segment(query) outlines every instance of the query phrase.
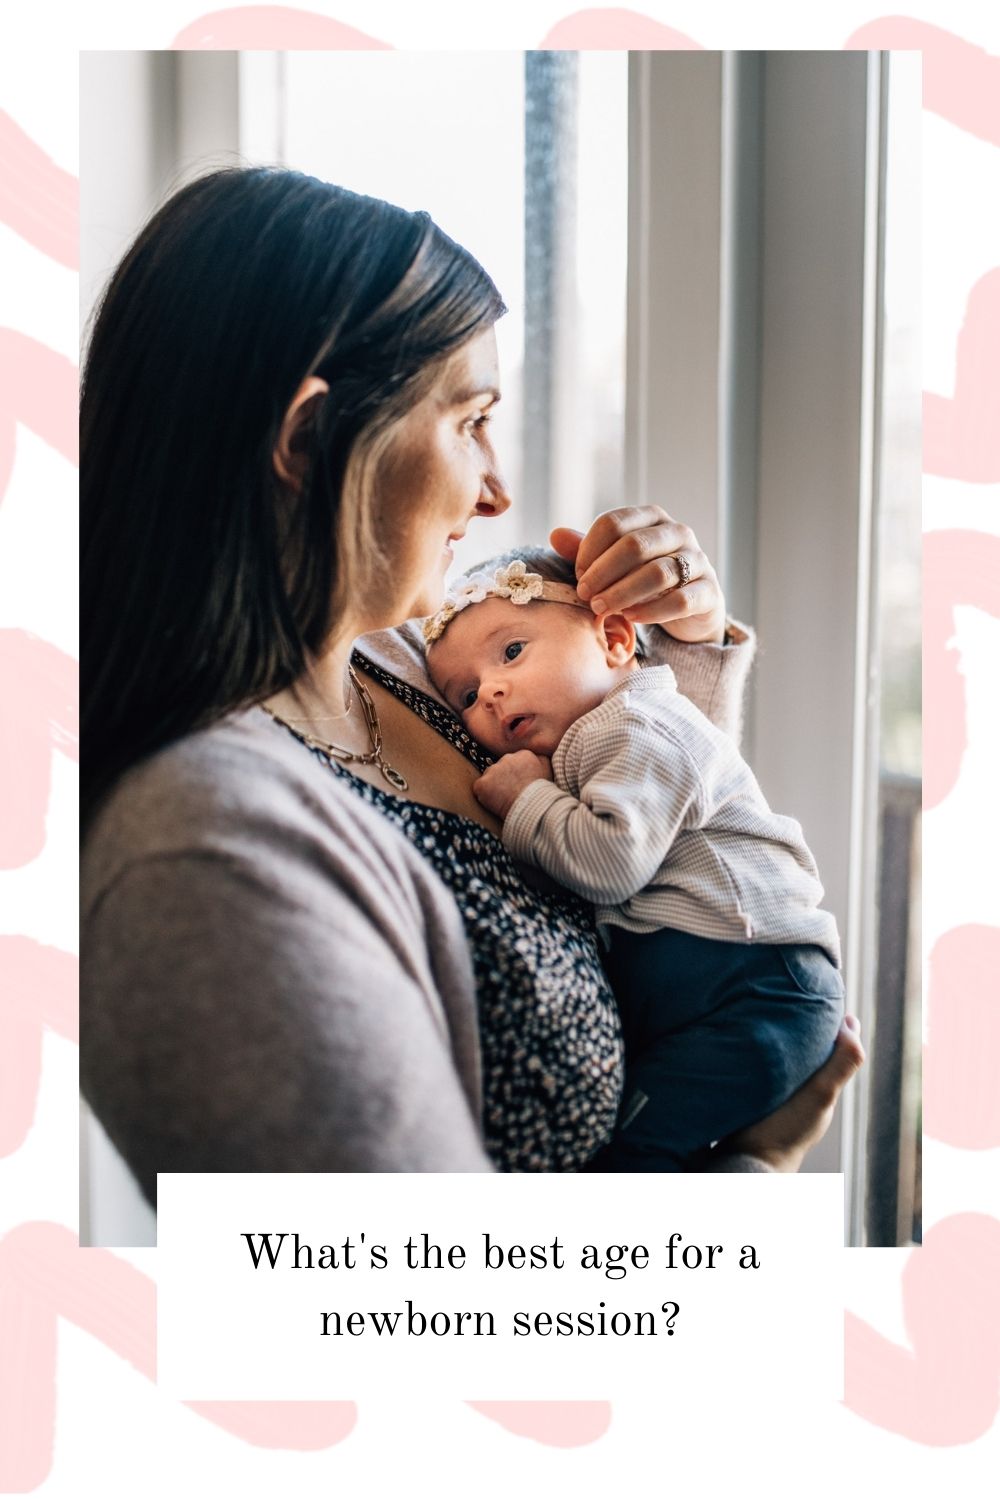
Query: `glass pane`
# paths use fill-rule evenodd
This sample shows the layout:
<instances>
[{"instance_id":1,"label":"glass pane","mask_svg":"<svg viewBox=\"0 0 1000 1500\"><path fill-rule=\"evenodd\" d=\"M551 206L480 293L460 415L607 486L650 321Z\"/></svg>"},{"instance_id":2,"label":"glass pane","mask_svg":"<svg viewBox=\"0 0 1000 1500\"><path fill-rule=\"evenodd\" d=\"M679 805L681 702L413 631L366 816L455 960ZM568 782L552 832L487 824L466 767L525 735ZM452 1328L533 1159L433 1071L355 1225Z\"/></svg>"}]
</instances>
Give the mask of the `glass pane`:
<instances>
[{"instance_id":1,"label":"glass pane","mask_svg":"<svg viewBox=\"0 0 1000 1500\"><path fill-rule=\"evenodd\" d=\"M627 121L627 53L539 53L526 55L526 357L524 377L524 499L538 536L557 523L585 530L596 513L623 503L628 154Z\"/></svg>"}]
</instances>

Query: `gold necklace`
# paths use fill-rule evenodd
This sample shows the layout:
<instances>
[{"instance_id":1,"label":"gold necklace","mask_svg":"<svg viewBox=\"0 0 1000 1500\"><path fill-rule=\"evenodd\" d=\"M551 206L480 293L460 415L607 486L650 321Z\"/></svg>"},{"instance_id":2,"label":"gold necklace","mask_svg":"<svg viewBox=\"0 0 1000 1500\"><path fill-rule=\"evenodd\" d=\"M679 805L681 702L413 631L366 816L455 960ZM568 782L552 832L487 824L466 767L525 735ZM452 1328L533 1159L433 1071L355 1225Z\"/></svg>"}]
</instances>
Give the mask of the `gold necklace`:
<instances>
[{"instance_id":1,"label":"gold necklace","mask_svg":"<svg viewBox=\"0 0 1000 1500\"><path fill-rule=\"evenodd\" d=\"M286 727L309 747L318 749L341 763L354 763L364 765L375 765L386 781L398 791L408 791L408 783L404 776L387 762L382 754L382 731L378 714L368 689L356 672L353 664L348 664L348 672L351 683L357 692L371 743L371 751L364 753L352 752L299 729L265 705L261 705L272 719Z\"/></svg>"},{"instance_id":2,"label":"gold necklace","mask_svg":"<svg viewBox=\"0 0 1000 1500\"><path fill-rule=\"evenodd\" d=\"M353 708L354 698L353 685L349 677L345 711L339 715L317 716L287 716L281 721L290 727L299 724L310 724L332 722L339 722L349 717Z\"/></svg>"}]
</instances>

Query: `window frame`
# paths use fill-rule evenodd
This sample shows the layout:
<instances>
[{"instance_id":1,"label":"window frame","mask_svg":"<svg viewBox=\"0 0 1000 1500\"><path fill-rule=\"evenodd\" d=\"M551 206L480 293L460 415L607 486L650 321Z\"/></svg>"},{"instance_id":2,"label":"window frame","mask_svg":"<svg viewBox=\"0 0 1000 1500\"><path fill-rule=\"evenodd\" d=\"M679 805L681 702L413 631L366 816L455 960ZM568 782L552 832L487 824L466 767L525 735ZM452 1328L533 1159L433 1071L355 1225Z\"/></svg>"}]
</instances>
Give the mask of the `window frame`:
<instances>
[{"instance_id":1,"label":"window frame","mask_svg":"<svg viewBox=\"0 0 1000 1500\"><path fill-rule=\"evenodd\" d=\"M727 594L756 625L762 645L755 669L744 750L771 802L803 823L841 931L848 1001L869 1036L873 1022L877 932L878 661L874 604L884 180L884 60L879 53L662 53L634 54L630 74L630 214L626 458L629 493L640 503L662 504L691 524L719 570ZM863 1070L805 1169L846 1172L850 1243L861 1244L864 1235L865 1133L872 1070Z\"/></svg>"}]
</instances>

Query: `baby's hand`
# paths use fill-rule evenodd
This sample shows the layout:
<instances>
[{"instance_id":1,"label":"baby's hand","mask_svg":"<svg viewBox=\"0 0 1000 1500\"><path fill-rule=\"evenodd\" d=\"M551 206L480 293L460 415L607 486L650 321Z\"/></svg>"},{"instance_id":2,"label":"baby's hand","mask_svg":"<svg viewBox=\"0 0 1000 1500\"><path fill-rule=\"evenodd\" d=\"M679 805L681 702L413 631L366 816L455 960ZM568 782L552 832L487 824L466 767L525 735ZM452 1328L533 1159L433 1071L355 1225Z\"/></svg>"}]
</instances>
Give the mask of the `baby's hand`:
<instances>
[{"instance_id":1,"label":"baby's hand","mask_svg":"<svg viewBox=\"0 0 1000 1500\"><path fill-rule=\"evenodd\" d=\"M473 784L473 791L478 800L499 819L504 819L522 790L532 782L541 779L553 779L550 760L529 750L520 750L505 755L487 769Z\"/></svg>"}]
</instances>

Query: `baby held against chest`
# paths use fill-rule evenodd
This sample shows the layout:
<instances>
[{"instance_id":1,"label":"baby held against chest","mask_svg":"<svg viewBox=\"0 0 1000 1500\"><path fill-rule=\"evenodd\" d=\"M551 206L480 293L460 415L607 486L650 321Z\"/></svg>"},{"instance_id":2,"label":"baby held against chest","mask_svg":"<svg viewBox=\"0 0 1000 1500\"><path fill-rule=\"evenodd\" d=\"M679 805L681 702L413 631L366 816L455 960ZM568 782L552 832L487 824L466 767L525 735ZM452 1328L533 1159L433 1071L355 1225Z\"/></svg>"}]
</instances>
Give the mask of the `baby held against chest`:
<instances>
[{"instance_id":1,"label":"baby held against chest","mask_svg":"<svg viewBox=\"0 0 1000 1500\"><path fill-rule=\"evenodd\" d=\"M577 598L572 569L554 555L540 552L484 566L466 579L425 627L429 675L472 736L499 758L476 783L476 795L503 823L503 840L511 851L594 904L625 1032L627 1083L616 1137L591 1165L596 1170L681 1170L695 1165L701 1149L776 1109L830 1055L844 1009L835 920L820 908L823 888L797 822L772 812L734 743L678 692L670 668L640 665L634 626L621 615L596 616Z\"/></svg>"}]
</instances>

